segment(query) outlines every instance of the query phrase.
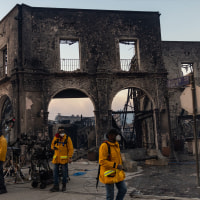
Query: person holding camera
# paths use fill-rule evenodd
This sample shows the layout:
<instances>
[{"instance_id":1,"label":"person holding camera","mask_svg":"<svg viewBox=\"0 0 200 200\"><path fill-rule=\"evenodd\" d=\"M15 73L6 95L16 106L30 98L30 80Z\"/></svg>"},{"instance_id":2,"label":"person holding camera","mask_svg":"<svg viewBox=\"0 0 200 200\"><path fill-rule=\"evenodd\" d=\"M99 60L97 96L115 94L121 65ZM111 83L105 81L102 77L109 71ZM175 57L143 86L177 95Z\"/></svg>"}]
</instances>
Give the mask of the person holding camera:
<instances>
[{"instance_id":1,"label":"person holding camera","mask_svg":"<svg viewBox=\"0 0 200 200\"><path fill-rule=\"evenodd\" d=\"M4 180L3 166L3 162L6 160L7 146L7 141L2 133L1 129L0 131L0 194L7 193L7 191Z\"/></svg>"},{"instance_id":2,"label":"person holding camera","mask_svg":"<svg viewBox=\"0 0 200 200\"><path fill-rule=\"evenodd\" d=\"M54 165L53 175L54 179L54 184L53 188L50 189L51 192L58 192L59 190L59 166L61 166L62 170L62 191L64 191L66 190L66 186L68 175L68 163L71 163L72 161L72 156L74 151L72 141L70 137L65 132L64 127L59 127L58 129L58 133L56 133L52 141L51 145L51 149L54 150L54 153L52 162Z\"/></svg>"}]
</instances>

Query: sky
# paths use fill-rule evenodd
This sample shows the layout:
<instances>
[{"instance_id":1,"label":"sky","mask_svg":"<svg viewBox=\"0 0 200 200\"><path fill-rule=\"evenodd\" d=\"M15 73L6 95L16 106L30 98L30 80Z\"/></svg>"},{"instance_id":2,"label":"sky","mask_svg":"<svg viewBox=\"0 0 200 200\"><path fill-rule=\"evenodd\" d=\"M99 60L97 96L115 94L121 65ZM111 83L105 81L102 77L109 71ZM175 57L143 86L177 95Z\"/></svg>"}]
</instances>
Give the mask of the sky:
<instances>
[{"instance_id":1,"label":"sky","mask_svg":"<svg viewBox=\"0 0 200 200\"><path fill-rule=\"evenodd\" d=\"M0 20L17 4L26 4L30 6L39 7L46 7L69 8L92 9L117 10L144 11L155 11L160 13L161 30L162 40L183 41L200 41L200 27L198 24L200 17L200 0L72 0L26 0L22 1L18 0L8 0L1 4L0 9Z\"/></svg>"},{"instance_id":2,"label":"sky","mask_svg":"<svg viewBox=\"0 0 200 200\"><path fill-rule=\"evenodd\" d=\"M18 0L8 0L1 4L0 9L0 20L17 4L24 4L35 7L44 7L67 8L92 9L110 10L145 11L149 11L158 12L162 15L160 16L161 32L161 39L164 41L200 41L200 0L72 0L26 0L22 1ZM52 120L57 113L61 113L62 115L81 114L84 116L93 116L94 107L89 99L76 99L71 102L69 98L64 100L60 100L60 103L52 101L49 105L49 118ZM124 103L126 98L126 92L122 94L118 94L120 101L115 99L113 100L117 102L121 104L113 102L112 110L117 110L122 109ZM63 105L71 105L67 106L63 107ZM74 109L70 110L69 107Z\"/></svg>"}]
</instances>

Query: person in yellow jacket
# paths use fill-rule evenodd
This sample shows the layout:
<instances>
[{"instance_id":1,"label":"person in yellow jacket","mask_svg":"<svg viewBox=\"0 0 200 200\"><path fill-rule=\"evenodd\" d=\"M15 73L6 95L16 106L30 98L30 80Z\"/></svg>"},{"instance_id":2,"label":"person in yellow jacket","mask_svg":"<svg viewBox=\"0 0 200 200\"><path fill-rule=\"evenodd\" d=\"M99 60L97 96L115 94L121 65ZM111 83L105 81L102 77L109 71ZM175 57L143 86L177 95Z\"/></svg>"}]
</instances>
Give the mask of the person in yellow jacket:
<instances>
[{"instance_id":1,"label":"person in yellow jacket","mask_svg":"<svg viewBox=\"0 0 200 200\"><path fill-rule=\"evenodd\" d=\"M70 163L72 162L73 150L74 152L72 141L70 137L65 133L64 127L59 127L58 129L58 133L56 133L52 141L51 145L51 149L54 150L54 153L52 162L54 165L53 175L54 179L54 184L53 188L50 189L50 191L55 192L59 191L59 167L61 164L62 170L62 191L64 191L66 190L66 186L68 174L68 163Z\"/></svg>"},{"instance_id":2,"label":"person in yellow jacket","mask_svg":"<svg viewBox=\"0 0 200 200\"><path fill-rule=\"evenodd\" d=\"M7 193L7 192L4 180L3 167L3 163L6 159L7 147L7 142L0 129L0 194Z\"/></svg>"},{"instance_id":3,"label":"person in yellow jacket","mask_svg":"<svg viewBox=\"0 0 200 200\"><path fill-rule=\"evenodd\" d=\"M113 200L114 198L114 185L116 185L118 192L116 198L116 200L123 200L124 197L127 191L127 188L124 180L125 178L125 174L123 170L122 161L120 151L119 144L116 140L116 136L118 135L118 131L116 129L112 129L107 133L106 137L107 135L108 140L102 143L99 149L99 161L100 169L99 180L106 185L106 192L107 200Z\"/></svg>"}]
</instances>

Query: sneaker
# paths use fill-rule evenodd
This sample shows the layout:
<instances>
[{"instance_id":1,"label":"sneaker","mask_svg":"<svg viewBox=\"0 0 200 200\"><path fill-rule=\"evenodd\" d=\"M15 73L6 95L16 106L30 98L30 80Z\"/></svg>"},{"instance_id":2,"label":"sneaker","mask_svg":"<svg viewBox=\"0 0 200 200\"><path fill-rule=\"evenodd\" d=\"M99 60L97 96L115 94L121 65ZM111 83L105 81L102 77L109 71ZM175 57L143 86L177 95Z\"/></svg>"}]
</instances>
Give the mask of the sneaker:
<instances>
[{"instance_id":1,"label":"sneaker","mask_svg":"<svg viewBox=\"0 0 200 200\"><path fill-rule=\"evenodd\" d=\"M62 190L63 192L66 191L66 184L63 184L62 186Z\"/></svg>"},{"instance_id":2,"label":"sneaker","mask_svg":"<svg viewBox=\"0 0 200 200\"><path fill-rule=\"evenodd\" d=\"M58 192L59 190L59 185L55 185L49 190L52 192Z\"/></svg>"}]
</instances>

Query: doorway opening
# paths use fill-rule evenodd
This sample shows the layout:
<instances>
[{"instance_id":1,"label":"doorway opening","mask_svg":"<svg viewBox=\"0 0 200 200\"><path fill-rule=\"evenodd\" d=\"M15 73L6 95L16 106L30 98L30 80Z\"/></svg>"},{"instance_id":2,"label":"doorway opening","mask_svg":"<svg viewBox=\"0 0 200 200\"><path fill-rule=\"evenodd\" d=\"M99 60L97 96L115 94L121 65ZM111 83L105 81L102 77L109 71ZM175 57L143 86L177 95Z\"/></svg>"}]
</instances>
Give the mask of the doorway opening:
<instances>
[{"instance_id":1,"label":"doorway opening","mask_svg":"<svg viewBox=\"0 0 200 200\"><path fill-rule=\"evenodd\" d=\"M112 103L112 110L113 126L119 129L121 134L121 145L125 148L155 148L155 139L153 121L153 108L151 100L148 97L143 90L133 87L129 87L117 93Z\"/></svg>"},{"instance_id":2,"label":"doorway opening","mask_svg":"<svg viewBox=\"0 0 200 200\"><path fill-rule=\"evenodd\" d=\"M9 97L7 96L5 96L1 98L2 105L1 112L1 123L2 131L4 135L8 142L8 146L9 145L15 141L15 137L13 127L14 127L15 119L13 115L13 108Z\"/></svg>"},{"instance_id":3,"label":"doorway opening","mask_svg":"<svg viewBox=\"0 0 200 200\"><path fill-rule=\"evenodd\" d=\"M79 90L75 89L67 89L61 91L54 96L50 101L48 110L49 112L49 116L48 120L49 124L49 135L51 140L55 134L60 126L64 127L67 134L71 137L74 147L75 148L79 149L81 148L88 149L96 146L95 122L94 112L94 107L91 100L86 94Z\"/></svg>"}]
</instances>

